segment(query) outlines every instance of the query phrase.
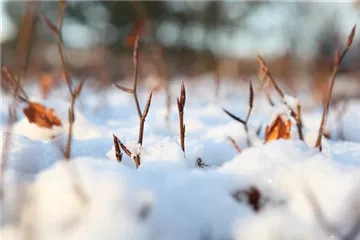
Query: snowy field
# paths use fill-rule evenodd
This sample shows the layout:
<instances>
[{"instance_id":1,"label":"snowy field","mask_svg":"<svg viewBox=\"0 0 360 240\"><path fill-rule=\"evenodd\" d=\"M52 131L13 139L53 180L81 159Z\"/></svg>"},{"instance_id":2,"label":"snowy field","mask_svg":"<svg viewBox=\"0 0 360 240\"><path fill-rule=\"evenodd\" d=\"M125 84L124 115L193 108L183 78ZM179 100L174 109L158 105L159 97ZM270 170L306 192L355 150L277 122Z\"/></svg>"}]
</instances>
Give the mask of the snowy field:
<instances>
[{"instance_id":1,"label":"snowy field","mask_svg":"<svg viewBox=\"0 0 360 240\"><path fill-rule=\"evenodd\" d=\"M303 115L305 142L299 140L295 122L292 118L291 139L274 140L264 144L266 126L272 123L277 114L289 115L287 109L273 92L276 104L273 108L258 89L258 79L253 78L255 92L254 107L249 120L249 133L252 146L248 147L248 135L242 124L229 117L221 108L225 108L241 118L245 118L248 110L249 87L248 82L222 81L219 98L215 98L213 80L206 76L196 81L184 80L187 94L184 115L186 128L185 141L186 153L181 152L179 136L179 121L176 100L180 92L180 79L174 80L171 86L172 97L171 112L168 125L165 120L166 108L164 91L154 92L145 125L143 147L137 145L139 121L132 96L112 86L99 92L86 83L76 104L72 149L70 162L65 161L60 148L65 144L68 128L68 110L70 99L66 85L51 92L47 100L42 100L38 84L24 85L30 100L54 109L63 126L48 130L29 122L20 109L26 106L20 104L17 119L13 129L5 178L4 197L2 201L2 223L1 232L3 239L143 239L170 240L316 239L360 239L356 234L355 225L360 223L360 100L350 100L343 116L337 119L338 108L331 107L327 127L333 139L323 139L322 153L314 147L321 118L322 106L314 104L310 95L307 91L297 94L303 106ZM112 134L116 135L131 152L141 152L141 166L136 170L133 160L124 154L120 163L116 160ZM10 97L2 94L1 122L2 134L6 134L6 127ZM139 86L139 102L143 110L150 89ZM241 150L239 154L229 140L229 136L235 139ZM337 81L335 88L345 86ZM129 86L133 83L129 81L121 84ZM82 191L75 191L77 185Z\"/></svg>"}]
</instances>

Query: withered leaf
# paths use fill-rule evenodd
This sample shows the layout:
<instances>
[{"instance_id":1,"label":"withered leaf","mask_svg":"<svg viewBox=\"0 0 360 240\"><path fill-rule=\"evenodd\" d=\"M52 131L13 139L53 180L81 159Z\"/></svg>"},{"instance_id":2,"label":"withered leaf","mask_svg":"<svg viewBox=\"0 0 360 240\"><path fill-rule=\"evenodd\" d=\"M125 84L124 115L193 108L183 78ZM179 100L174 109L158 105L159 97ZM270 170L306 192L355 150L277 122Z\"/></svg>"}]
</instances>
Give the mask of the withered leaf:
<instances>
[{"instance_id":1,"label":"withered leaf","mask_svg":"<svg viewBox=\"0 0 360 240\"><path fill-rule=\"evenodd\" d=\"M61 126L62 124L59 118L54 114L54 110L52 109L47 110L46 107L38 103L34 102L29 102L27 107L23 109L23 111L30 123L34 123L40 127L51 128L54 126Z\"/></svg>"},{"instance_id":2,"label":"withered leaf","mask_svg":"<svg viewBox=\"0 0 360 240\"><path fill-rule=\"evenodd\" d=\"M265 142L268 142L273 140L282 139L289 139L291 136L290 132L291 130L291 124L292 126L290 119L285 120L279 115L274 122L267 126L266 129Z\"/></svg>"}]
</instances>

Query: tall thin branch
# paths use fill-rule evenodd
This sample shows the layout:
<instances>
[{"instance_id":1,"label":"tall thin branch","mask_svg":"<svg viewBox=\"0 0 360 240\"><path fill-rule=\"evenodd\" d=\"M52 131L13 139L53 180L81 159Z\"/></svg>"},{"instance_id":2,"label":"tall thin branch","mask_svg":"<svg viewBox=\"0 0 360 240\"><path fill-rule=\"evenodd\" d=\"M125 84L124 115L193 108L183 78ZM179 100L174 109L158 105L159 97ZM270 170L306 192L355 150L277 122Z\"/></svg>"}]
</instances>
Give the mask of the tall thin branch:
<instances>
[{"instance_id":1,"label":"tall thin branch","mask_svg":"<svg viewBox=\"0 0 360 240\"><path fill-rule=\"evenodd\" d=\"M228 138L230 142L237 152L240 153L241 151L240 147L238 145L235 140L231 137L229 136Z\"/></svg>"},{"instance_id":2,"label":"tall thin branch","mask_svg":"<svg viewBox=\"0 0 360 240\"><path fill-rule=\"evenodd\" d=\"M324 104L321 122L320 124L319 131L317 139L315 146L321 150L322 137L324 132L324 126L326 122L329 109L330 102L333 89L336 77L342 61L352 44L355 34L356 30L356 26L355 24L350 33L345 46L344 50L340 55L340 50L338 49L335 54L334 59L334 64L332 73L330 78L330 82L328 91Z\"/></svg>"},{"instance_id":3,"label":"tall thin branch","mask_svg":"<svg viewBox=\"0 0 360 240\"><path fill-rule=\"evenodd\" d=\"M136 107L136 109L139 119L139 128L138 143L141 147L143 143L144 129L145 121L150 108L152 96L152 90L150 93L143 112L141 110L137 94L138 73L139 61L139 35L136 35L133 52L134 75L133 85L132 89L128 88L115 84L116 87L121 90L127 93L132 94ZM129 157L132 157L135 163L137 169L140 165L140 155L141 153L139 152L132 156L131 152L120 142L120 146Z\"/></svg>"},{"instance_id":4,"label":"tall thin branch","mask_svg":"<svg viewBox=\"0 0 360 240\"><path fill-rule=\"evenodd\" d=\"M64 75L65 75L66 84L67 84L71 98L69 110L68 109L69 126L66 146L64 152L65 159L70 160L71 153L73 125L75 120L74 108L76 100L80 94L82 88L85 81L86 80L82 79L79 84L74 91L72 88L72 82L68 70L65 58L63 49L63 45L61 31L63 19L65 13L66 3L65 1L60 1L59 3L57 21L57 27L45 16L47 15L42 14L43 19L46 24L56 37L58 50L60 57Z\"/></svg>"},{"instance_id":5,"label":"tall thin branch","mask_svg":"<svg viewBox=\"0 0 360 240\"><path fill-rule=\"evenodd\" d=\"M185 153L185 132L184 115L184 111L186 99L186 92L184 82L182 81L181 83L180 98L177 98L177 103L179 115L179 120L180 138L180 143L182 151Z\"/></svg>"},{"instance_id":6,"label":"tall thin branch","mask_svg":"<svg viewBox=\"0 0 360 240\"><path fill-rule=\"evenodd\" d=\"M297 127L300 140L304 140L303 131L303 126L301 116L301 107L299 103L297 106L296 112L291 106L289 106L285 100L285 95L278 85L277 84L272 75L267 65L263 59L258 55L256 58L259 65L260 69L265 75L265 79L270 81L276 91L282 100L284 104L288 107L291 113L291 116L295 119ZM269 97L267 94L267 98L269 99Z\"/></svg>"},{"instance_id":7,"label":"tall thin branch","mask_svg":"<svg viewBox=\"0 0 360 240\"><path fill-rule=\"evenodd\" d=\"M253 108L254 94L253 88L251 80L249 82L249 105L247 115L245 120L241 119L241 118L236 116L225 109L223 107L223 111L232 118L237 121L243 124L246 132L247 134L247 143L249 147L251 144L250 138L249 135L248 122Z\"/></svg>"},{"instance_id":8,"label":"tall thin branch","mask_svg":"<svg viewBox=\"0 0 360 240\"><path fill-rule=\"evenodd\" d=\"M57 40L57 45L66 82L71 97L70 106L68 110L69 130L68 128L67 142L65 148L63 152L65 159L70 162L71 156L72 136L73 130L73 126L75 119L75 115L74 108L76 100L79 96L85 82L85 78L81 80L78 86L73 90L72 87L72 82L68 71L66 62L63 51L63 44L62 40L61 31L63 19L65 13L66 3L65 1L60 1L58 6L57 27L47 18L45 14L42 14L43 19L47 26L52 31L55 36ZM79 173L75 165L70 165L70 173L73 180L73 188L75 193L79 198L82 203L87 203L88 198L79 182Z\"/></svg>"},{"instance_id":9,"label":"tall thin branch","mask_svg":"<svg viewBox=\"0 0 360 240\"><path fill-rule=\"evenodd\" d=\"M119 140L113 133L113 141L115 149L115 154L116 158L120 163L122 160L122 155L119 142Z\"/></svg>"}]
</instances>

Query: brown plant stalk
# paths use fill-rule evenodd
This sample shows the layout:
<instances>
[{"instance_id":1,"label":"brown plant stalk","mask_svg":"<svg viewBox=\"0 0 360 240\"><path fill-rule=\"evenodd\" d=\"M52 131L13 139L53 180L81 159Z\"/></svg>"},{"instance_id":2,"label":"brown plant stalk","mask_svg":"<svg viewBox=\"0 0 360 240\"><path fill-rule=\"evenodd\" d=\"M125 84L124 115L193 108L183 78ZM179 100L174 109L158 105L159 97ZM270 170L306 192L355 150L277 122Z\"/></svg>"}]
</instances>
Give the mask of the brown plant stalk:
<instances>
[{"instance_id":1,"label":"brown plant stalk","mask_svg":"<svg viewBox=\"0 0 360 240\"><path fill-rule=\"evenodd\" d=\"M68 130L67 142L64 151L63 149L63 154L66 160L70 162L71 156L72 136L73 130L73 126L75 119L74 107L76 100L79 96L85 82L85 78L81 80L77 87L73 91L72 86L72 82L68 71L66 62L63 50L63 45L61 33L63 18L65 13L66 3L65 1L59 1L58 10L57 21L57 25L55 25L47 18L45 14L42 14L42 17L45 23L48 27L53 33L57 40L57 46L60 57L64 75L65 75L65 80L71 97L70 106L68 110L69 129ZM89 200L83 189L79 183L79 173L73 164L73 168L69 168L71 177L73 178L73 189L79 198L82 203L85 203Z\"/></svg>"},{"instance_id":2,"label":"brown plant stalk","mask_svg":"<svg viewBox=\"0 0 360 240\"><path fill-rule=\"evenodd\" d=\"M240 153L241 151L240 147L238 145L235 140L231 137L229 136L228 138L230 142L237 152Z\"/></svg>"},{"instance_id":3,"label":"brown plant stalk","mask_svg":"<svg viewBox=\"0 0 360 240\"><path fill-rule=\"evenodd\" d=\"M179 120L180 138L180 143L182 151L185 153L185 132L184 115L184 111L186 99L186 92L183 80L181 83L180 97L178 98L177 99L177 104L179 115Z\"/></svg>"},{"instance_id":4,"label":"brown plant stalk","mask_svg":"<svg viewBox=\"0 0 360 240\"><path fill-rule=\"evenodd\" d=\"M139 118L139 128L138 143L141 147L143 145L144 127L146 118L150 108L152 96L152 90L150 93L148 98L143 113L141 110L137 94L137 83L138 77L139 55L139 35L137 35L135 39L134 49L133 52L134 74L134 80L133 87L132 89L128 88L115 84L115 86L119 89L132 95L136 106L136 110ZM141 164L140 159L140 153L138 153L132 157L135 163L137 169ZM130 151L120 142L120 146L129 157L131 157L132 156Z\"/></svg>"},{"instance_id":5,"label":"brown plant stalk","mask_svg":"<svg viewBox=\"0 0 360 240\"><path fill-rule=\"evenodd\" d=\"M120 145L119 140L113 133L113 141L115 149L115 154L116 158L120 163L122 160L122 155Z\"/></svg>"},{"instance_id":6,"label":"brown plant stalk","mask_svg":"<svg viewBox=\"0 0 360 240\"><path fill-rule=\"evenodd\" d=\"M299 104L298 103L297 108L296 112L292 107L288 106L285 100L285 95L278 85L277 84L264 60L258 55L256 58L261 70L265 75L265 80L269 80L278 94L282 100L284 104L286 104L289 109L291 113L291 115L295 120L297 127L300 140L304 140L303 131L303 125L301 117L301 105ZM269 97L267 94L267 98L269 99Z\"/></svg>"},{"instance_id":7,"label":"brown plant stalk","mask_svg":"<svg viewBox=\"0 0 360 240\"><path fill-rule=\"evenodd\" d=\"M356 26L355 24L350 33L348 38L344 49L342 53L340 55L340 51L338 48L337 50L334 57L334 64L331 76L327 95L325 99L324 104L321 122L320 125L317 140L315 146L321 150L321 146L322 138L324 131L324 127L327 117L332 93L335 81L340 65L343 59L350 48L351 45L356 31Z\"/></svg>"},{"instance_id":8,"label":"brown plant stalk","mask_svg":"<svg viewBox=\"0 0 360 240\"><path fill-rule=\"evenodd\" d=\"M248 123L249 119L253 108L254 94L252 83L253 82L249 81L249 106L247 114L246 119L244 120L239 117L236 116L225 109L223 107L223 111L227 114L232 118L237 121L243 124L246 132L248 136L247 139L247 143L249 147L251 144L251 140L250 142Z\"/></svg>"},{"instance_id":9,"label":"brown plant stalk","mask_svg":"<svg viewBox=\"0 0 360 240\"><path fill-rule=\"evenodd\" d=\"M57 25L56 27L44 14L42 16L45 22L48 27L54 34L57 40L57 46L60 57L64 75L65 75L65 80L68 87L71 99L69 108L68 113L69 127L68 132L67 141L64 152L65 159L70 160L71 152L73 126L75 119L74 108L76 100L79 96L82 89L84 83L84 79L80 81L79 85L73 91L72 86L72 82L68 70L64 54L63 48L63 44L62 40L61 31L63 20L66 4L64 1L60 1L58 10Z\"/></svg>"}]
</instances>

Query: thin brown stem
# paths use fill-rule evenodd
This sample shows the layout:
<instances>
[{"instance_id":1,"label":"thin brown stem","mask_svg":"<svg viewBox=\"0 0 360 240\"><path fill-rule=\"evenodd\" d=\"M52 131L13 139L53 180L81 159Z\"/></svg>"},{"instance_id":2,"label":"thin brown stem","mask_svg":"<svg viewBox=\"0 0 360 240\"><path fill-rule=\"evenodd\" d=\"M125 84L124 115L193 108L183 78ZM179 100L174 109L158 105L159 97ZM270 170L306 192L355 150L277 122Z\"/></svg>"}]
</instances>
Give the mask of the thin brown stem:
<instances>
[{"instance_id":1,"label":"thin brown stem","mask_svg":"<svg viewBox=\"0 0 360 240\"><path fill-rule=\"evenodd\" d=\"M122 155L119 142L119 140L113 133L113 140L115 151L115 155L117 160L120 162L122 161Z\"/></svg>"},{"instance_id":2,"label":"thin brown stem","mask_svg":"<svg viewBox=\"0 0 360 240\"><path fill-rule=\"evenodd\" d=\"M302 125L303 126L301 118L301 107L298 103L297 110L298 111L294 111L294 109L290 106L289 106L285 100L285 95L276 82L271 74L271 73L267 65L263 59L258 55L256 58L261 70L265 75L265 80L268 79L271 83L283 102L289 109L291 113L291 116L295 119L297 127L300 140L304 141ZM266 95L271 105L273 105L269 95L268 94Z\"/></svg>"},{"instance_id":3,"label":"thin brown stem","mask_svg":"<svg viewBox=\"0 0 360 240\"><path fill-rule=\"evenodd\" d=\"M177 103L179 115L179 120L180 138L180 143L182 151L185 153L185 133L184 114L184 110L186 99L186 92L183 80L181 83L181 85L180 98L177 98Z\"/></svg>"},{"instance_id":4,"label":"thin brown stem","mask_svg":"<svg viewBox=\"0 0 360 240\"><path fill-rule=\"evenodd\" d=\"M139 49L139 35L137 35L135 41L134 49L133 54L134 73L133 94L134 100L136 104L136 109L140 120L142 116L139 101L137 95L137 87L138 75Z\"/></svg>"},{"instance_id":5,"label":"thin brown stem","mask_svg":"<svg viewBox=\"0 0 360 240\"><path fill-rule=\"evenodd\" d=\"M135 103L137 112L139 119L139 127L138 144L143 145L144 127L145 122L151 103L152 96L152 92L150 92L150 94L146 103L144 110L142 114L137 94L138 69L139 61L139 35L136 35L133 52L134 74L134 78L133 87L132 89L124 87L119 85L115 85L117 88L132 95ZM137 169L140 165L140 153L137 153L133 158L134 161ZM130 151L120 142L120 146L129 157L133 156L132 155Z\"/></svg>"},{"instance_id":6,"label":"thin brown stem","mask_svg":"<svg viewBox=\"0 0 360 240\"><path fill-rule=\"evenodd\" d=\"M148 98L147 102L145 106L144 111L140 120L139 134L138 138L138 142L141 146L143 142L144 129L144 126L147 115L148 114L151 103L152 96L152 92L150 92L150 94Z\"/></svg>"},{"instance_id":7,"label":"thin brown stem","mask_svg":"<svg viewBox=\"0 0 360 240\"><path fill-rule=\"evenodd\" d=\"M247 135L247 145L250 146L251 144L251 140L250 142L248 123L249 119L253 108L254 94L252 83L253 82L249 81L249 106L247 114L246 119L244 120L236 116L225 109L222 110L232 118L237 121L243 124Z\"/></svg>"},{"instance_id":8,"label":"thin brown stem","mask_svg":"<svg viewBox=\"0 0 360 240\"><path fill-rule=\"evenodd\" d=\"M235 140L231 137L229 136L228 138L232 145L239 154L241 151L240 147L238 145Z\"/></svg>"},{"instance_id":9,"label":"thin brown stem","mask_svg":"<svg viewBox=\"0 0 360 240\"><path fill-rule=\"evenodd\" d=\"M22 86L20 79L16 80L15 76L13 74L8 68L4 66L4 67L1 68L1 72L3 80L5 80L4 79L10 83L10 88L11 88L13 92L12 93L14 97L23 102L27 103L29 102L28 97Z\"/></svg>"},{"instance_id":10,"label":"thin brown stem","mask_svg":"<svg viewBox=\"0 0 360 240\"><path fill-rule=\"evenodd\" d=\"M260 67L260 71L261 69L270 81L281 98L282 99L284 99L285 95L284 94L275 81L269 70L269 69L266 64L264 60L258 55L256 58L258 63Z\"/></svg>"},{"instance_id":11,"label":"thin brown stem","mask_svg":"<svg viewBox=\"0 0 360 240\"><path fill-rule=\"evenodd\" d=\"M321 150L321 146L322 138L324 131L325 122L326 122L329 109L330 102L333 89L337 74L341 63L346 54L350 48L351 44L352 44L356 29L356 24L352 29L352 30L347 40L344 51L340 54L340 50L337 50L335 54L334 61L334 65L330 80L329 88L328 91L324 104L321 122L320 124L319 131L317 139L315 146Z\"/></svg>"}]
</instances>

